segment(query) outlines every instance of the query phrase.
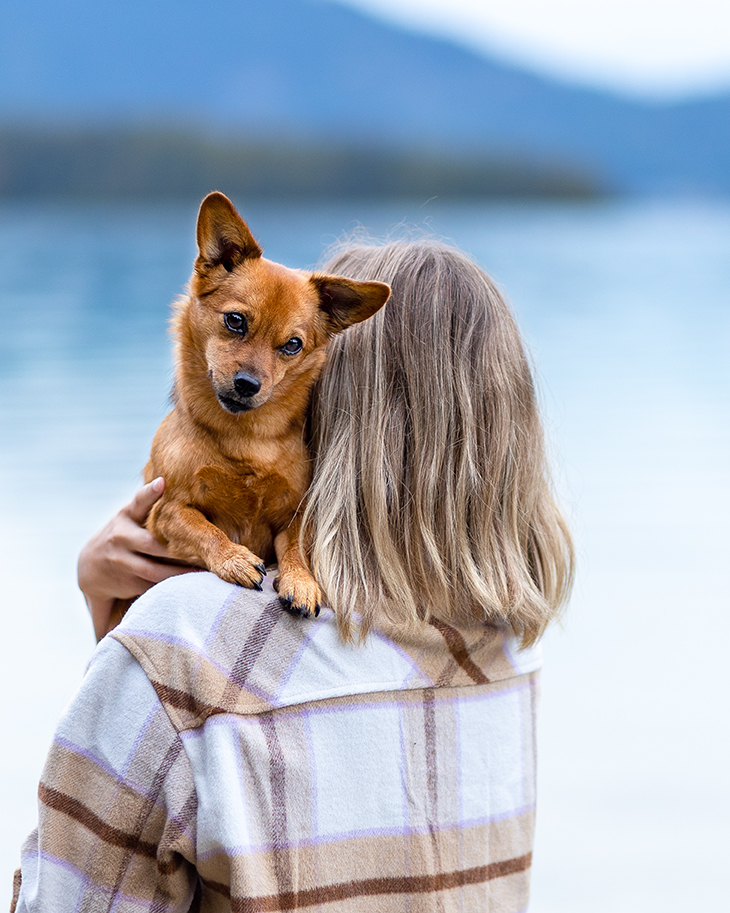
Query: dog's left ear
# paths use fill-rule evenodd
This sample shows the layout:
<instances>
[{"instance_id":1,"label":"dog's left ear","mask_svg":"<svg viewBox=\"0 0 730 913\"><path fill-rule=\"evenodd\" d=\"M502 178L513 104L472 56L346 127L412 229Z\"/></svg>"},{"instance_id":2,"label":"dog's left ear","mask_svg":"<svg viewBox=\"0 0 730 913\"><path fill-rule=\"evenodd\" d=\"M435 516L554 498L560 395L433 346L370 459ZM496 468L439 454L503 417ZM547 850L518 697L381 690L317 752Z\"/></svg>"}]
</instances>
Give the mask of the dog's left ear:
<instances>
[{"instance_id":1,"label":"dog's left ear","mask_svg":"<svg viewBox=\"0 0 730 913\"><path fill-rule=\"evenodd\" d=\"M388 300L391 289L387 284L374 281L357 281L335 276L315 274L310 278L319 293L321 310L327 315L330 331L333 335L352 325L365 320L374 315Z\"/></svg>"},{"instance_id":2,"label":"dog's left ear","mask_svg":"<svg viewBox=\"0 0 730 913\"><path fill-rule=\"evenodd\" d=\"M224 194L216 191L207 195L201 203L197 224L197 242L200 254L196 262L196 269L201 273L213 267L223 266L229 273L245 259L262 257L262 250L251 233L248 227L231 202Z\"/></svg>"}]
</instances>

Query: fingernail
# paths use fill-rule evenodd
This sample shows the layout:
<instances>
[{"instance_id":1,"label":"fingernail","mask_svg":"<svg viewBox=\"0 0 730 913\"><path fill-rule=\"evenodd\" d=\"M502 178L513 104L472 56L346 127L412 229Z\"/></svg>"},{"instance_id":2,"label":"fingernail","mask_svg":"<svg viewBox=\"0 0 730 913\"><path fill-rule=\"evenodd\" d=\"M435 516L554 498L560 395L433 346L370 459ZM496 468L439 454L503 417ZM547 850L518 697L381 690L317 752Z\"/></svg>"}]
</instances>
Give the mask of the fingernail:
<instances>
[{"instance_id":1,"label":"fingernail","mask_svg":"<svg viewBox=\"0 0 730 913\"><path fill-rule=\"evenodd\" d=\"M151 482L152 490L156 492L161 492L164 487L164 477L158 477Z\"/></svg>"}]
</instances>

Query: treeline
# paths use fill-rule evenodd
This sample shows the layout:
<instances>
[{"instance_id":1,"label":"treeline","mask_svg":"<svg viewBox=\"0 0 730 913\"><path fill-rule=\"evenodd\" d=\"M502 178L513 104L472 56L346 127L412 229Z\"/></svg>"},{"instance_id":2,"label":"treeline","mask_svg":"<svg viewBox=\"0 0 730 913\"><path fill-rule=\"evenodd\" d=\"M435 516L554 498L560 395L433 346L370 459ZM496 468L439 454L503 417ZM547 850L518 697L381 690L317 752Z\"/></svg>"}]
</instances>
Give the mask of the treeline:
<instances>
[{"instance_id":1,"label":"treeline","mask_svg":"<svg viewBox=\"0 0 730 913\"><path fill-rule=\"evenodd\" d=\"M231 194L252 197L290 199L353 197L526 198L535 197L580 198L593 196L602 189L587 175L568 167L511 156L465 155L460 157L428 151L295 140L248 141L244 139L212 137L193 130L146 127L95 127L53 128L7 126L0 129L0 199L195 199L213 188L225 188Z\"/></svg>"}]
</instances>

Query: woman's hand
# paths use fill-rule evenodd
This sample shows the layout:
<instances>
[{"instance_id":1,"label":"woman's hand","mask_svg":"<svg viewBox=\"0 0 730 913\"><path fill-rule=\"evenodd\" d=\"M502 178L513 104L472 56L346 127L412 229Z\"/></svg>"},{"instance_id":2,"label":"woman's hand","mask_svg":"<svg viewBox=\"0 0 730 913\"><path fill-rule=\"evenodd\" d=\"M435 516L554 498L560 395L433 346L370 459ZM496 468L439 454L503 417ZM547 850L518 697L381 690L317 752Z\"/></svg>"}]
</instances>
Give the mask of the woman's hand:
<instances>
[{"instance_id":1,"label":"woman's hand","mask_svg":"<svg viewBox=\"0 0 730 913\"><path fill-rule=\"evenodd\" d=\"M132 600L145 592L153 585L172 576L194 570L188 566L170 563L176 561L168 551L143 525L152 507L164 491L164 479L158 478L141 488L129 504L120 510L107 525L89 540L80 553L78 564L78 582L90 610L97 642L120 622L122 615L117 609L117 600Z\"/></svg>"}]
</instances>

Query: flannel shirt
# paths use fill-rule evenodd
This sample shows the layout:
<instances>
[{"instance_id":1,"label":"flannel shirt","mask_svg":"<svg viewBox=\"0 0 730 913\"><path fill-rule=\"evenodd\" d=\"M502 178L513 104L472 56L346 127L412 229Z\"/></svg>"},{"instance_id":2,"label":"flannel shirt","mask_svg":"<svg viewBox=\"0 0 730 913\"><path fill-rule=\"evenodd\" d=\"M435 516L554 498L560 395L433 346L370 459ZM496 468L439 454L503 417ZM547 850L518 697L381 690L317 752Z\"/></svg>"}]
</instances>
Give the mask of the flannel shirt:
<instances>
[{"instance_id":1,"label":"flannel shirt","mask_svg":"<svg viewBox=\"0 0 730 913\"><path fill-rule=\"evenodd\" d=\"M240 589L204 572L168 579L136 602L119 627L98 646L82 684L61 718L39 787L39 825L23 846L11 910L21 913L129 913L177 911L318 911L322 913L452 911L515 913L527 908L534 813L534 723L539 655L536 650L518 652L514 641L496 628L458 629L437 621L409 639L395 641L384 627L372 631L363 646L342 644L330 609L314 621L282 613L270 583L261 593Z\"/></svg>"}]
</instances>

